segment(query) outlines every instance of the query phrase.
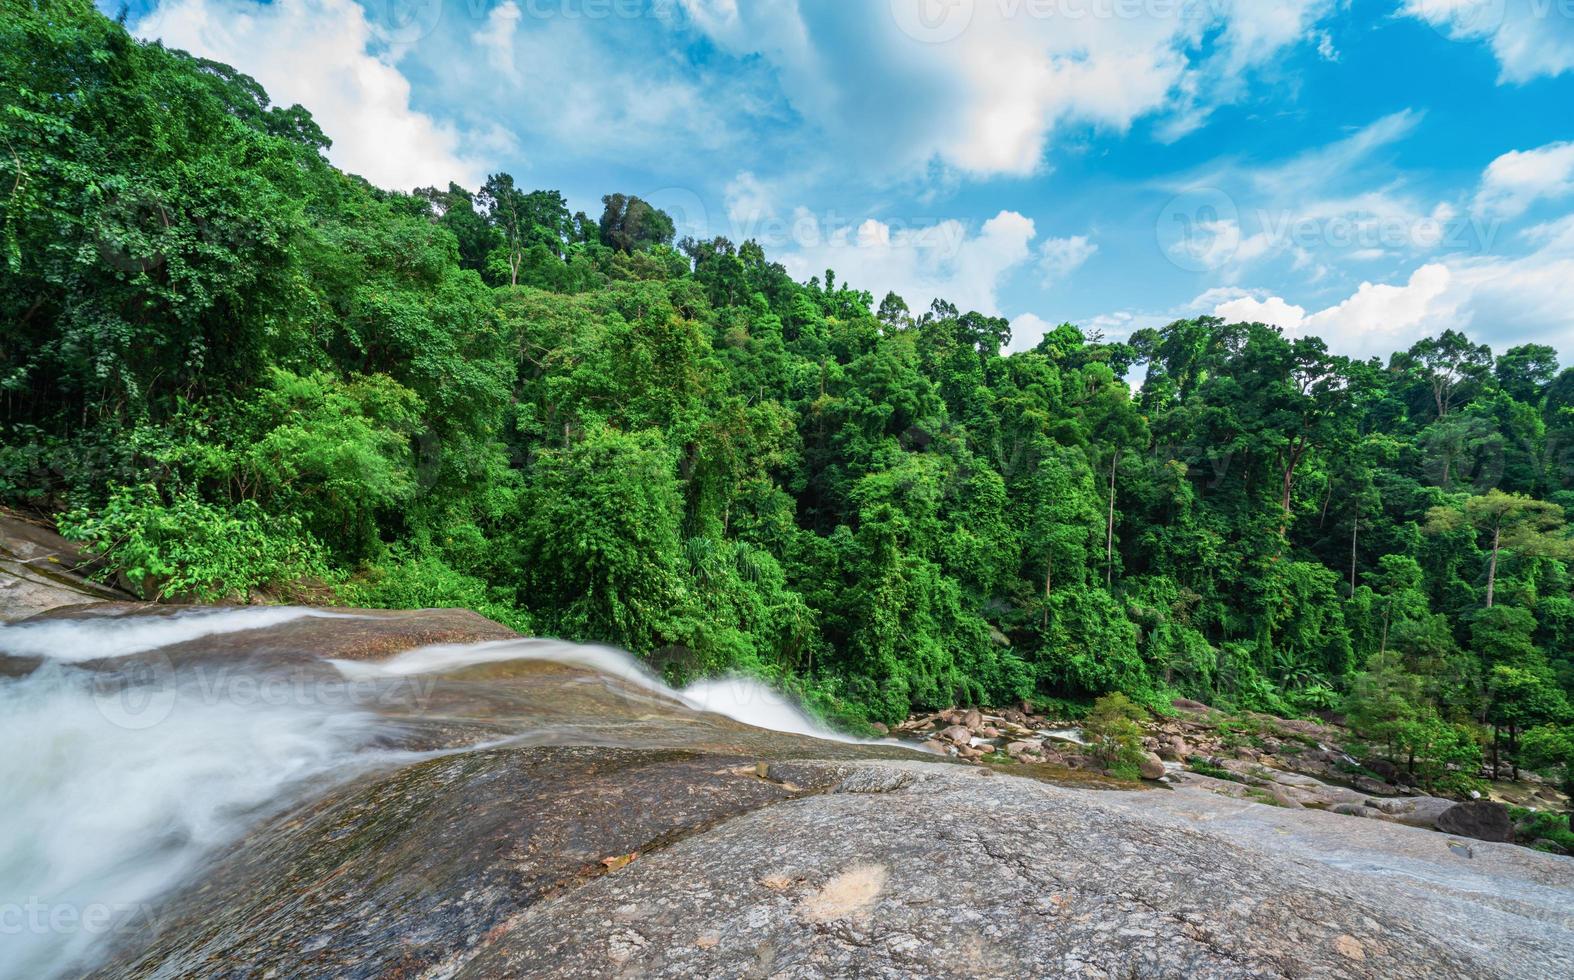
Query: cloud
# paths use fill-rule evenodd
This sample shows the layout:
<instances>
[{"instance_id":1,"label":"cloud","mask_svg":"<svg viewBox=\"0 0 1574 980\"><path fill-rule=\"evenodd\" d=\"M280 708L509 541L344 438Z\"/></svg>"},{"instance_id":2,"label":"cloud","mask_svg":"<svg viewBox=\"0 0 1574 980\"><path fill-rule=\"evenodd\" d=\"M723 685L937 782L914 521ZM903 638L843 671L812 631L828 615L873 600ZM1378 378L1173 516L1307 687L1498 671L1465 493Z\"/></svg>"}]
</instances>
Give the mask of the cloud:
<instances>
[{"instance_id":1,"label":"cloud","mask_svg":"<svg viewBox=\"0 0 1574 980\"><path fill-rule=\"evenodd\" d=\"M1039 260L1038 265L1042 283L1047 286L1060 281L1087 262L1099 249L1098 245L1091 242L1087 236L1073 236L1071 237L1046 239L1038 249Z\"/></svg>"},{"instance_id":2,"label":"cloud","mask_svg":"<svg viewBox=\"0 0 1574 980\"><path fill-rule=\"evenodd\" d=\"M1555 142L1532 150L1508 152L1496 158L1484 171L1475 202L1476 211L1506 218L1518 217L1539 200L1559 198L1574 192L1574 142Z\"/></svg>"},{"instance_id":3,"label":"cloud","mask_svg":"<svg viewBox=\"0 0 1574 980\"><path fill-rule=\"evenodd\" d=\"M835 3L795 0L750 4L729 0L677 0L691 24L741 63L762 62L799 118L824 132L845 152L892 175L922 172L930 164L972 175L1033 174L1041 168L1053 135L1067 127L1092 126L1121 133L1142 117L1170 112L1201 119L1212 106L1244 93L1246 72L1270 62L1289 45L1313 40L1315 23L1336 7L1334 0L1215 0L1209 3L1117 4L1085 0L1062 3L901 0Z\"/></svg>"},{"instance_id":4,"label":"cloud","mask_svg":"<svg viewBox=\"0 0 1574 980\"><path fill-rule=\"evenodd\" d=\"M1232 322L1259 322L1280 326L1292 332L1298 331L1306 316L1304 307L1291 304L1279 297L1261 299L1247 295L1216 304L1213 309L1213 314Z\"/></svg>"},{"instance_id":5,"label":"cloud","mask_svg":"<svg viewBox=\"0 0 1574 980\"><path fill-rule=\"evenodd\" d=\"M1228 284L1239 281L1253 264L1287 256L1293 270L1309 270L1315 280L1328 274L1330 261L1368 261L1386 256L1422 255L1467 230L1455 226L1458 210L1448 203L1424 199L1410 189L1388 159L1388 151L1414 134L1425 116L1409 109L1388 114L1338 140L1305 150L1285 160L1267 163L1235 159L1217 161L1160 186L1175 195L1162 213L1158 224L1161 246L1182 269L1210 272Z\"/></svg>"},{"instance_id":6,"label":"cloud","mask_svg":"<svg viewBox=\"0 0 1574 980\"><path fill-rule=\"evenodd\" d=\"M1416 269L1407 282L1395 285L1363 282L1351 297L1314 313L1279 296L1246 295L1217 304L1212 313L1231 321L1260 322L1281 327L1291 335L1315 335L1324 338L1335 351L1359 354L1385 354L1408 346L1459 305L1460 296L1450 291L1455 282L1455 272L1442 263L1431 263Z\"/></svg>"},{"instance_id":7,"label":"cloud","mask_svg":"<svg viewBox=\"0 0 1574 980\"><path fill-rule=\"evenodd\" d=\"M385 48L359 6L350 0L280 0L266 5L242 0L164 0L131 28L135 35L162 40L167 46L231 65L257 79L278 105L304 104L333 143L328 157L338 166L380 186L401 189L457 181L476 187L484 177L486 164L466 150L459 131L411 108L411 85L387 54L371 54L374 46Z\"/></svg>"},{"instance_id":8,"label":"cloud","mask_svg":"<svg viewBox=\"0 0 1574 980\"><path fill-rule=\"evenodd\" d=\"M1574 14L1563 0L1406 0L1401 12L1428 23L1446 36L1456 40L1484 42L1490 47L1500 66L1500 82L1521 84L1543 76L1556 76L1574 69Z\"/></svg>"},{"instance_id":9,"label":"cloud","mask_svg":"<svg viewBox=\"0 0 1574 980\"><path fill-rule=\"evenodd\" d=\"M1010 320L1011 339L1007 349L1012 352L1030 350L1049 332L1055 329L1058 324L1053 324L1032 313L1024 313Z\"/></svg>"},{"instance_id":10,"label":"cloud","mask_svg":"<svg viewBox=\"0 0 1574 980\"><path fill-rule=\"evenodd\" d=\"M1454 256L1417 267L1405 281L1389 284L1364 282L1347 298L1310 314L1304 307L1267 292L1211 291L1198 299L1194 308L1205 309L1204 301L1213 300L1213 313L1231 320L1258 321L1277 325L1294 335L1321 335L1334 350L1357 355L1385 355L1448 328L1461 329L1499 349L1530 342L1548 343L1566 356L1574 356L1574 331L1570 331L1570 310L1574 310L1574 214L1528 229L1522 237L1534 247L1524 255Z\"/></svg>"},{"instance_id":11,"label":"cloud","mask_svg":"<svg viewBox=\"0 0 1574 980\"><path fill-rule=\"evenodd\" d=\"M486 52L489 64L516 84L522 80L515 59L515 38L523 13L513 0L506 0L490 11L483 27L473 35L474 42Z\"/></svg>"},{"instance_id":12,"label":"cloud","mask_svg":"<svg viewBox=\"0 0 1574 980\"><path fill-rule=\"evenodd\" d=\"M812 217L801 211L794 228L803 241L797 249L782 255L782 263L795 278L806 279L833 269L841 283L873 293L877 300L888 291L898 293L914 310L923 310L936 298L948 300L964 311L973 310L989 315L999 315L998 291L1005 277L1031 258L1030 244L1036 233L1034 221L1016 212L1002 211L971 235L962 223L952 220L903 230L871 218L854 228L824 229Z\"/></svg>"},{"instance_id":13,"label":"cloud","mask_svg":"<svg viewBox=\"0 0 1574 980\"><path fill-rule=\"evenodd\" d=\"M775 217L774 195L759 178L749 171L741 171L725 188L724 197L728 218L733 229L749 228L761 222Z\"/></svg>"}]
</instances>

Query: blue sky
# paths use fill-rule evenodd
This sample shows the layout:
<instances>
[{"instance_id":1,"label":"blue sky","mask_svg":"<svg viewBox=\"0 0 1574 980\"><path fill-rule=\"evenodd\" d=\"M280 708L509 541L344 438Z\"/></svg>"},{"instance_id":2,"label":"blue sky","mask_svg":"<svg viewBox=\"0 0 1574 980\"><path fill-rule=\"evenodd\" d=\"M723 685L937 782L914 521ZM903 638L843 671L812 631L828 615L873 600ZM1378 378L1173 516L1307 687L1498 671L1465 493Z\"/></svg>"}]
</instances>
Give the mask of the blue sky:
<instances>
[{"instance_id":1,"label":"blue sky","mask_svg":"<svg viewBox=\"0 0 1574 980\"><path fill-rule=\"evenodd\" d=\"M302 102L334 140L333 161L387 187L479 181L502 169L526 186L557 188L592 215L607 191L641 194L674 214L683 233L759 239L801 279L833 267L841 279L879 295L895 289L917 310L936 296L1013 320L1014 348L1030 347L1047 325L1068 320L1113 336L1200 312L1276 323L1292 334L1317 333L1346 354L1384 354L1449 326L1502 348L1523 342L1550 343L1574 361L1574 0L365 0L140 0L127 11L132 32L232 64L258 78L280 103Z\"/></svg>"}]
</instances>

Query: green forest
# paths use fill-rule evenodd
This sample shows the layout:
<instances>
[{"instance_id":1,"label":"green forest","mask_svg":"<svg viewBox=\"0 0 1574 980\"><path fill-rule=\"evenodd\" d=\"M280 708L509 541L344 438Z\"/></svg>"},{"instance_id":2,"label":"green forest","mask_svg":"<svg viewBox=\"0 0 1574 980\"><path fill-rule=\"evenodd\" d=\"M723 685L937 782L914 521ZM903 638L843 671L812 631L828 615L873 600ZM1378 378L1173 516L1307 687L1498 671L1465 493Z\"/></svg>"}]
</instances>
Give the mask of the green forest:
<instances>
[{"instance_id":1,"label":"green forest","mask_svg":"<svg viewBox=\"0 0 1574 980\"><path fill-rule=\"evenodd\" d=\"M733 670L774 680L843 724L894 723L915 709L1034 700L1072 710L1109 691L1161 710L1176 696L1288 716L1337 711L1368 739L1402 755L1548 766L1574 756L1574 543L1574 372L1537 344L1495 352L1452 329L1383 360L1353 360L1269 326L1197 317L1114 341L1064 324L1027 351L1007 354L1008 322L928 297L876 296L827 272L800 284L752 242L676 240L673 220L638 197L609 193L598 216L571 212L563 196L494 174L479 188L380 189L327 163L328 141L305 108L273 106L258 83L226 66L136 40L84 0L0 0L0 501L53 519L148 599L470 607L528 633L615 644L640 654L674 680Z\"/></svg>"}]
</instances>

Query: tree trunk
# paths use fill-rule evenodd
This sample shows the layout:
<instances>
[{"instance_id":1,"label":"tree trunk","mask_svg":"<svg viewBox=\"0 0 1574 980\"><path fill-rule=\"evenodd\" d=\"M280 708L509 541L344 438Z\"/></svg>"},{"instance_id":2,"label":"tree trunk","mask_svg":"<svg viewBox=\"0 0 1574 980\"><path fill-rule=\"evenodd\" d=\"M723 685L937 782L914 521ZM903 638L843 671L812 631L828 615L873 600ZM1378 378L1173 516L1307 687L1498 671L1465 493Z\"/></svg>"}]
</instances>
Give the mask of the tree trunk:
<instances>
[{"instance_id":1,"label":"tree trunk","mask_svg":"<svg viewBox=\"0 0 1574 980\"><path fill-rule=\"evenodd\" d=\"M1492 757L1491 763L1492 769L1492 778L1495 782L1499 777L1499 768L1500 754L1499 750L1500 736L1500 727L1494 724L1493 729L1493 736L1491 749Z\"/></svg>"},{"instance_id":2,"label":"tree trunk","mask_svg":"<svg viewBox=\"0 0 1574 980\"><path fill-rule=\"evenodd\" d=\"M1049 602L1051 594L1051 587L1052 565L1050 558L1046 555L1046 572L1044 582L1044 589L1043 598L1044 602L1043 617L1043 625L1047 627L1049 615Z\"/></svg>"},{"instance_id":3,"label":"tree trunk","mask_svg":"<svg viewBox=\"0 0 1574 980\"><path fill-rule=\"evenodd\" d=\"M1494 603L1495 583L1501 536L1501 525L1494 527L1494 533L1489 568L1486 601L1486 608L1491 609Z\"/></svg>"},{"instance_id":4,"label":"tree trunk","mask_svg":"<svg viewBox=\"0 0 1574 980\"><path fill-rule=\"evenodd\" d=\"M1352 597L1356 589L1357 563L1357 549L1359 525L1359 512L1357 512L1352 530L1350 574L1350 585Z\"/></svg>"},{"instance_id":5,"label":"tree trunk","mask_svg":"<svg viewBox=\"0 0 1574 980\"><path fill-rule=\"evenodd\" d=\"M1517 723L1509 725L1509 730L1511 757L1510 762L1512 780L1517 783L1520 778L1518 760L1519 749L1517 735Z\"/></svg>"},{"instance_id":6,"label":"tree trunk","mask_svg":"<svg viewBox=\"0 0 1574 980\"><path fill-rule=\"evenodd\" d=\"M1107 588L1112 588L1113 574L1113 523L1115 507L1116 474L1120 452L1118 446L1112 459L1107 522Z\"/></svg>"}]
</instances>

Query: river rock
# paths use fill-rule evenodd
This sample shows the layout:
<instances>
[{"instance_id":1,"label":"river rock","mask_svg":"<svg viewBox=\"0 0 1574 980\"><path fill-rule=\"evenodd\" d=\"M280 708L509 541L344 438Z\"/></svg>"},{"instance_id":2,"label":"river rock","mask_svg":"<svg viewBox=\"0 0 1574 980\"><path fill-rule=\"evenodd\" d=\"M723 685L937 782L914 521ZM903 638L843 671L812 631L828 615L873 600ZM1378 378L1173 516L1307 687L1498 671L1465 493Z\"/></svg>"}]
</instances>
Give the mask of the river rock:
<instances>
[{"instance_id":1,"label":"river rock","mask_svg":"<svg viewBox=\"0 0 1574 980\"><path fill-rule=\"evenodd\" d=\"M1393 786L1368 776L1361 775L1352 780L1354 788L1362 792L1374 795L1392 795L1397 791Z\"/></svg>"},{"instance_id":2,"label":"river rock","mask_svg":"<svg viewBox=\"0 0 1574 980\"><path fill-rule=\"evenodd\" d=\"M1378 818L1417 827L1435 829L1439 817L1446 811L1456 805L1458 801L1428 796L1419 797L1375 798L1366 800L1364 805L1373 811Z\"/></svg>"},{"instance_id":3,"label":"river rock","mask_svg":"<svg viewBox=\"0 0 1574 980\"><path fill-rule=\"evenodd\" d=\"M127 593L91 580L94 565L78 544L67 540L48 528L0 508L0 623L23 619L53 609L89 603L132 599Z\"/></svg>"},{"instance_id":4,"label":"river rock","mask_svg":"<svg viewBox=\"0 0 1574 980\"><path fill-rule=\"evenodd\" d=\"M1156 780L1164 776L1167 771L1163 761L1154 753L1150 752L1144 754L1139 766L1139 773L1144 780Z\"/></svg>"},{"instance_id":5,"label":"river rock","mask_svg":"<svg viewBox=\"0 0 1574 980\"><path fill-rule=\"evenodd\" d=\"M961 725L954 725L941 732L939 738L953 743L959 746L966 747L970 745L973 734L969 728Z\"/></svg>"},{"instance_id":6,"label":"river rock","mask_svg":"<svg viewBox=\"0 0 1574 980\"><path fill-rule=\"evenodd\" d=\"M1436 828L1440 831L1485 841L1506 842L1513 840L1513 827L1508 808L1505 804L1487 800L1475 800L1456 805L1441 813L1436 820Z\"/></svg>"}]
</instances>

